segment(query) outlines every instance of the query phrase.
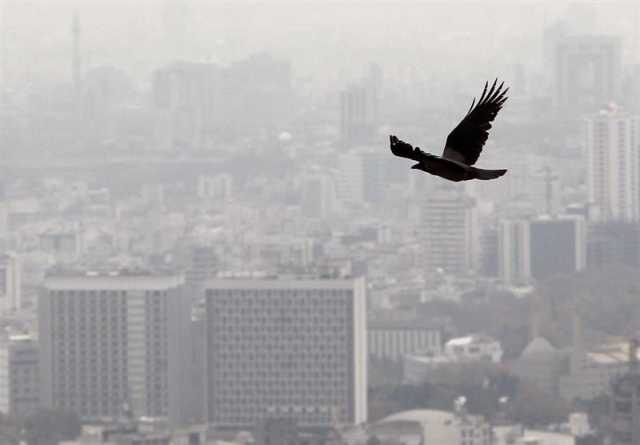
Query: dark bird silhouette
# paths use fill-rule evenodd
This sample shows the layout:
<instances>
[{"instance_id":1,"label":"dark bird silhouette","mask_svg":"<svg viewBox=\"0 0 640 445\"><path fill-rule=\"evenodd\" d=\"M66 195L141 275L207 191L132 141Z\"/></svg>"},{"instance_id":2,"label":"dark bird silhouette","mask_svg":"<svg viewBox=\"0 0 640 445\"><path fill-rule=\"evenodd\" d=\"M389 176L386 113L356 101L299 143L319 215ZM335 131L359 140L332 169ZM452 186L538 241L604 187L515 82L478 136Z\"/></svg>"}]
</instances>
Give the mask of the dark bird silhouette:
<instances>
[{"instance_id":1,"label":"dark bird silhouette","mask_svg":"<svg viewBox=\"0 0 640 445\"><path fill-rule=\"evenodd\" d=\"M497 78L489 90L487 81L477 105L474 98L469 110L463 119L451 132L447 138L442 156L437 156L424 152L418 147L414 147L390 134L390 143L392 154L410 159L419 162L411 167L456 182L474 179L487 180L498 178L506 173L507 169L495 170L489 170L473 167L479 157L488 136L491 124L507 98L506 94L509 88L502 89L504 82L496 88Z\"/></svg>"}]
</instances>

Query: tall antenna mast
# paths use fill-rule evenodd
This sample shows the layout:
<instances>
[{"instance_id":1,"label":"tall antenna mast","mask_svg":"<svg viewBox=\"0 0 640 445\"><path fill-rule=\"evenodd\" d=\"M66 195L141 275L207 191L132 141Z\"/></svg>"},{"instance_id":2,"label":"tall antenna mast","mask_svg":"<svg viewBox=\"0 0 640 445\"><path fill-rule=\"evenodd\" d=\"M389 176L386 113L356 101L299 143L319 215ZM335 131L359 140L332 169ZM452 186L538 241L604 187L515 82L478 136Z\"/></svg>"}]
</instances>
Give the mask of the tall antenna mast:
<instances>
[{"instance_id":1,"label":"tall antenna mast","mask_svg":"<svg viewBox=\"0 0 640 445\"><path fill-rule=\"evenodd\" d=\"M77 10L73 12L71 32L72 36L72 78L74 93L76 100L80 92L81 70L80 43L81 33L80 21Z\"/></svg>"}]
</instances>

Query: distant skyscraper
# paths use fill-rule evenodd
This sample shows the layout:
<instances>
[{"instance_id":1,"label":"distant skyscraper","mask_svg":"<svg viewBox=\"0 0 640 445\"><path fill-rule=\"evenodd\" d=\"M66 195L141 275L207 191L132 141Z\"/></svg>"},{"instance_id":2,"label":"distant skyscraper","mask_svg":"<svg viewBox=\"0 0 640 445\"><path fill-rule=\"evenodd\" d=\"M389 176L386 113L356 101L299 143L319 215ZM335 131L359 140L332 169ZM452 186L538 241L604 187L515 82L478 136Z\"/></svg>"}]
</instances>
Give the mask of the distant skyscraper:
<instances>
[{"instance_id":1,"label":"distant skyscraper","mask_svg":"<svg viewBox=\"0 0 640 445\"><path fill-rule=\"evenodd\" d=\"M468 274L472 272L474 252L474 235L473 213L474 201L460 187L443 186L432 191L425 196L422 206L421 218L422 234L424 244L425 266L428 274L435 272L439 269L443 269L445 273L458 274Z\"/></svg>"},{"instance_id":2,"label":"distant skyscraper","mask_svg":"<svg viewBox=\"0 0 640 445\"><path fill-rule=\"evenodd\" d=\"M294 419L302 426L330 427L335 415L340 423L357 424L367 420L367 365L366 300L364 279L348 280L300 280L272 279L268 280L211 280L206 289L207 337L207 397L208 421L216 426L239 427L253 427L268 418L285 417Z\"/></svg>"},{"instance_id":3,"label":"distant skyscraper","mask_svg":"<svg viewBox=\"0 0 640 445\"><path fill-rule=\"evenodd\" d=\"M336 188L333 178L325 174L308 174L303 177L301 187L302 210L306 216L316 218L328 218L336 209Z\"/></svg>"},{"instance_id":4,"label":"distant skyscraper","mask_svg":"<svg viewBox=\"0 0 640 445\"><path fill-rule=\"evenodd\" d=\"M610 399L610 405L609 420L606 431L609 441L604 443L612 445L634 445L640 442L640 375L637 369L637 355L631 363L636 363L631 366L630 372L616 379L612 383L612 393ZM635 355L637 345L633 343L633 350Z\"/></svg>"},{"instance_id":5,"label":"distant skyscraper","mask_svg":"<svg viewBox=\"0 0 640 445\"><path fill-rule=\"evenodd\" d=\"M22 270L20 258L14 253L11 252L0 255L0 311L15 311L21 309L22 305Z\"/></svg>"},{"instance_id":6,"label":"distant skyscraper","mask_svg":"<svg viewBox=\"0 0 640 445\"><path fill-rule=\"evenodd\" d=\"M529 183L529 197L537 214L552 216L559 214L561 211L560 177L550 167L546 166L534 173L531 177Z\"/></svg>"},{"instance_id":7,"label":"distant skyscraper","mask_svg":"<svg viewBox=\"0 0 640 445\"><path fill-rule=\"evenodd\" d=\"M484 227L479 238L480 250L479 259L479 268L482 275L489 277L497 277L499 274L499 257L498 253L499 247L499 240L497 227L493 225L489 225Z\"/></svg>"},{"instance_id":8,"label":"distant skyscraper","mask_svg":"<svg viewBox=\"0 0 640 445\"><path fill-rule=\"evenodd\" d=\"M364 200L364 167L361 156L353 152L344 154L340 155L338 159L338 177L337 190L338 198L344 202L361 204Z\"/></svg>"},{"instance_id":9,"label":"distant skyscraper","mask_svg":"<svg viewBox=\"0 0 640 445\"><path fill-rule=\"evenodd\" d=\"M71 65L72 73L72 83L74 91L75 100L79 100L81 76L81 47L80 49L81 30L79 17L77 11L73 15L71 31L72 39L72 61Z\"/></svg>"},{"instance_id":10,"label":"distant skyscraper","mask_svg":"<svg viewBox=\"0 0 640 445\"><path fill-rule=\"evenodd\" d=\"M60 273L46 277L38 303L40 351L40 368L42 387L41 402L44 406L74 411L85 419L119 416L125 403L131 405L134 415L165 418L169 416L170 400L179 400L184 378L182 370L186 348L182 341L190 323L191 301L183 294L182 277L146 274L88 273Z\"/></svg>"},{"instance_id":11,"label":"distant skyscraper","mask_svg":"<svg viewBox=\"0 0 640 445\"><path fill-rule=\"evenodd\" d=\"M379 65L373 64L370 68L368 75L364 80L350 85L340 93L340 127L342 142L347 148L370 142L374 135L378 124L380 95L382 79L382 73Z\"/></svg>"},{"instance_id":12,"label":"distant skyscraper","mask_svg":"<svg viewBox=\"0 0 640 445\"><path fill-rule=\"evenodd\" d=\"M347 153L340 155L338 159L339 178L338 185L338 192L339 198L345 201L355 203L369 202L370 203L379 203L383 199L385 190L388 185L389 171L388 159L385 153L381 153L377 150L366 147L359 147L361 148L351 150Z\"/></svg>"},{"instance_id":13,"label":"distant skyscraper","mask_svg":"<svg viewBox=\"0 0 640 445\"><path fill-rule=\"evenodd\" d=\"M569 274L584 269L586 265L586 224L583 218L569 215L555 218L541 218L530 222L529 228L530 250L530 267L531 277L537 280L542 280L557 274Z\"/></svg>"},{"instance_id":14,"label":"distant skyscraper","mask_svg":"<svg viewBox=\"0 0 640 445\"><path fill-rule=\"evenodd\" d=\"M499 275L503 282L509 285L525 285L530 283L532 279L542 280L557 274L569 274L583 269L586 265L586 224L583 218L579 216L562 215L555 218L546 217L530 220L504 220L500 222L499 237Z\"/></svg>"},{"instance_id":15,"label":"distant skyscraper","mask_svg":"<svg viewBox=\"0 0 640 445\"><path fill-rule=\"evenodd\" d=\"M28 335L13 335L0 341L0 410L3 414L20 417L32 414L39 406L39 385L38 362L38 352L37 343Z\"/></svg>"},{"instance_id":16,"label":"distant skyscraper","mask_svg":"<svg viewBox=\"0 0 640 445\"><path fill-rule=\"evenodd\" d=\"M520 285L527 284L530 279L530 241L529 222L525 220L504 220L499 223L498 238L498 265L500 279L505 283L511 285Z\"/></svg>"},{"instance_id":17,"label":"distant skyscraper","mask_svg":"<svg viewBox=\"0 0 640 445\"><path fill-rule=\"evenodd\" d=\"M627 114L619 111L614 107L609 107L608 111L604 110L585 119L585 143L587 154L587 181L590 205L595 209L595 219L602 221L637 221L640 216L640 183L638 170L640 143L640 116Z\"/></svg>"},{"instance_id":18,"label":"distant skyscraper","mask_svg":"<svg viewBox=\"0 0 640 445\"><path fill-rule=\"evenodd\" d=\"M561 111L577 111L588 112L595 111L599 107L612 101L619 101L622 70L621 49L621 42L619 38L608 36L582 36L578 37L560 37L555 41L554 64L554 82L555 86L554 97L557 108Z\"/></svg>"},{"instance_id":19,"label":"distant skyscraper","mask_svg":"<svg viewBox=\"0 0 640 445\"><path fill-rule=\"evenodd\" d=\"M207 140L210 136L211 129L220 124L225 107L220 91L222 84L222 69L214 64L180 62L155 70L153 84L153 94L156 107L166 112L166 120L161 124L168 137L171 148L194 149L201 149L207 146Z\"/></svg>"},{"instance_id":20,"label":"distant skyscraper","mask_svg":"<svg viewBox=\"0 0 640 445\"><path fill-rule=\"evenodd\" d=\"M593 223L589 225L587 239L587 263L590 268L601 268L608 265L621 264L632 268L636 268L640 267L640 228L636 222L621 222L611 221L613 222Z\"/></svg>"},{"instance_id":21,"label":"distant skyscraper","mask_svg":"<svg viewBox=\"0 0 640 445\"><path fill-rule=\"evenodd\" d=\"M292 101L291 66L289 62L273 58L268 54L257 54L224 67L211 63L177 62L154 71L153 88L154 102L161 116L158 132L169 141L170 148L200 150L211 149L216 141L223 136L245 135L249 132L282 124L292 112Z\"/></svg>"}]
</instances>

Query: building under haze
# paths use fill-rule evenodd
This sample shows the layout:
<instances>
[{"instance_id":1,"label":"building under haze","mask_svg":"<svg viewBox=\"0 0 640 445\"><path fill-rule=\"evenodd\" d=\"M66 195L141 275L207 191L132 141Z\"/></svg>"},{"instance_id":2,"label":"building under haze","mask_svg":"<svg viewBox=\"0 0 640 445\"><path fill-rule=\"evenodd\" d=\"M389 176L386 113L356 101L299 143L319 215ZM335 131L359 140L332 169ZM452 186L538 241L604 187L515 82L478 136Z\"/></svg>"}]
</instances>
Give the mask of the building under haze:
<instances>
[{"instance_id":1,"label":"building under haze","mask_svg":"<svg viewBox=\"0 0 640 445\"><path fill-rule=\"evenodd\" d=\"M588 196L590 204L593 208L595 219L602 221L637 221L640 217L639 157L640 143L640 116L623 113L613 105L585 118L585 144L587 155L587 174Z\"/></svg>"},{"instance_id":2,"label":"building under haze","mask_svg":"<svg viewBox=\"0 0 640 445\"><path fill-rule=\"evenodd\" d=\"M160 115L158 128L161 143L169 148L183 151L211 149L220 137L241 134L246 135L257 129L271 127L284 121L291 112L292 98L292 74L289 62L275 59L268 54L256 54L225 67L213 63L195 62L176 62L158 69L154 72L153 87L154 104Z\"/></svg>"},{"instance_id":3,"label":"building under haze","mask_svg":"<svg viewBox=\"0 0 640 445\"><path fill-rule=\"evenodd\" d=\"M268 418L293 418L301 427L329 427L335 421L345 424L359 424L367 420L367 374L366 291L364 279L344 280L294 280L281 278L256 280L230 279L209 281L206 288L207 338L207 419L216 426L236 428L253 428Z\"/></svg>"},{"instance_id":4,"label":"building under haze","mask_svg":"<svg viewBox=\"0 0 640 445\"><path fill-rule=\"evenodd\" d=\"M183 278L179 276L145 273L54 272L46 276L38 303L38 313L40 345L41 402L43 406L74 411L85 420L120 416L124 404L131 406L134 415L167 418L169 414L169 404L179 399L183 374L177 367L181 366L186 349L182 347L184 331L190 322L191 308L190 301L183 293Z\"/></svg>"},{"instance_id":5,"label":"building under haze","mask_svg":"<svg viewBox=\"0 0 640 445\"><path fill-rule=\"evenodd\" d=\"M0 255L0 311L4 312L9 311L15 311L21 309L22 305L22 268L21 261L17 254L11 252Z\"/></svg>"},{"instance_id":6,"label":"building under haze","mask_svg":"<svg viewBox=\"0 0 640 445\"><path fill-rule=\"evenodd\" d=\"M38 344L29 335L12 335L0 340L0 410L4 415L19 416L29 416L40 406L39 401Z\"/></svg>"},{"instance_id":7,"label":"building under haze","mask_svg":"<svg viewBox=\"0 0 640 445\"><path fill-rule=\"evenodd\" d=\"M530 238L530 265L531 277L537 280L543 280L557 274L570 274L585 268L586 264L586 223L582 217L570 215L561 215L555 218L539 218L530 222L529 234Z\"/></svg>"},{"instance_id":8,"label":"building under haze","mask_svg":"<svg viewBox=\"0 0 640 445\"><path fill-rule=\"evenodd\" d=\"M587 265L591 268L602 268L609 265L624 265L629 267L636 268L640 266L640 228L637 223L633 222L615 221L596 223L589 224L587 238Z\"/></svg>"},{"instance_id":9,"label":"building under haze","mask_svg":"<svg viewBox=\"0 0 640 445\"><path fill-rule=\"evenodd\" d=\"M369 321L367 331L369 356L381 359L388 359L401 362L405 354L422 353L440 354L442 351L441 328L412 320L393 320L389 321L381 320Z\"/></svg>"},{"instance_id":10,"label":"building under haze","mask_svg":"<svg viewBox=\"0 0 640 445\"><path fill-rule=\"evenodd\" d=\"M553 53L554 81L554 99L559 110L565 112L593 112L603 105L620 99L620 91L622 76L621 40L613 36L584 35L586 36L564 36L556 39Z\"/></svg>"},{"instance_id":11,"label":"building under haze","mask_svg":"<svg viewBox=\"0 0 640 445\"><path fill-rule=\"evenodd\" d=\"M444 186L425 195L421 211L421 219L424 261L425 267L428 274L441 270L449 274L465 275L471 273L474 257L473 214L474 200L465 193L463 188Z\"/></svg>"},{"instance_id":12,"label":"building under haze","mask_svg":"<svg viewBox=\"0 0 640 445\"><path fill-rule=\"evenodd\" d=\"M347 147L369 143L374 136L377 129L379 114L379 106L380 70L374 66L371 71L368 79L350 85L343 90L340 94L340 132L343 145Z\"/></svg>"},{"instance_id":13,"label":"building under haze","mask_svg":"<svg viewBox=\"0 0 640 445\"><path fill-rule=\"evenodd\" d=\"M640 374L638 373L637 364L629 372L612 382L611 389L610 410L609 415L610 419L607 428L607 435L610 441L609 445L636 445L640 440Z\"/></svg>"},{"instance_id":14,"label":"building under haze","mask_svg":"<svg viewBox=\"0 0 640 445\"><path fill-rule=\"evenodd\" d=\"M168 143L169 148L176 148L184 150L199 150L208 146L212 128L220 124L225 112L221 89L224 82L224 74L222 68L210 63L178 62L154 71L153 92L154 104L162 114L162 121L160 125L164 141Z\"/></svg>"},{"instance_id":15,"label":"building under haze","mask_svg":"<svg viewBox=\"0 0 640 445\"><path fill-rule=\"evenodd\" d=\"M530 243L529 222L526 220L503 220L499 222L498 237L498 276L505 284L512 285L523 285L528 284L530 277Z\"/></svg>"},{"instance_id":16,"label":"building under haze","mask_svg":"<svg viewBox=\"0 0 640 445\"><path fill-rule=\"evenodd\" d=\"M301 205L304 216L313 218L326 218L332 215L337 209L337 198L335 182L331 175L319 173L317 174L307 174L302 176L301 181Z\"/></svg>"},{"instance_id":17,"label":"building under haze","mask_svg":"<svg viewBox=\"0 0 640 445\"><path fill-rule=\"evenodd\" d=\"M500 222L499 239L499 276L504 283L510 285L527 285L533 280L543 280L557 274L570 274L586 268L587 248L586 238L587 236L586 223L582 217L573 215L562 215L551 218L546 216L528 220L504 220Z\"/></svg>"}]
</instances>

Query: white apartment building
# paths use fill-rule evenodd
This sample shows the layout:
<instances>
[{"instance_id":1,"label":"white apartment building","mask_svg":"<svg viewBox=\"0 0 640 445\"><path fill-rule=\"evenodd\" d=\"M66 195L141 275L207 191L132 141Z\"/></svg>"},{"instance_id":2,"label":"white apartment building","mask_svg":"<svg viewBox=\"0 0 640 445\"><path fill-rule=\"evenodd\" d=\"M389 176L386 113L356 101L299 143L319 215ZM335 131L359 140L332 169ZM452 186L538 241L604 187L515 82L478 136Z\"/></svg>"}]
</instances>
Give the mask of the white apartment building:
<instances>
[{"instance_id":1,"label":"white apartment building","mask_svg":"<svg viewBox=\"0 0 640 445\"><path fill-rule=\"evenodd\" d=\"M637 221L640 216L640 198L638 165L639 159L638 155L640 140L640 116L628 114L620 111L614 106L611 107L585 119L585 146L587 154L587 179L589 200L594 209L595 218L602 221Z\"/></svg>"}]
</instances>

